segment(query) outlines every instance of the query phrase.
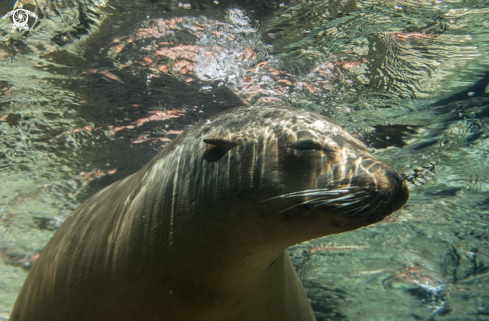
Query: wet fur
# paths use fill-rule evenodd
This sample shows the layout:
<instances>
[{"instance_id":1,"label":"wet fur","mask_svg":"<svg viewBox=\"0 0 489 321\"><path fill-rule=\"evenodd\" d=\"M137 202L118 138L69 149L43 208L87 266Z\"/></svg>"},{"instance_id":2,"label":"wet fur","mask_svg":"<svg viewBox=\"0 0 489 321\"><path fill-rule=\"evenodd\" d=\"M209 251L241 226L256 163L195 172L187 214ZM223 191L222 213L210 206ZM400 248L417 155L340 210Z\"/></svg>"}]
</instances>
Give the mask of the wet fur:
<instances>
[{"instance_id":1,"label":"wet fur","mask_svg":"<svg viewBox=\"0 0 489 321\"><path fill-rule=\"evenodd\" d=\"M138 172L108 187L94 195L69 216L45 247L26 280L11 315L11 321L64 321L157 320L248 321L275 320L280 321L315 320L310 304L285 249L294 244L321 236L349 231L378 221L402 205L407 198L401 186L388 177L394 171L371 156L365 146L341 128L322 116L291 108L259 106L238 108L218 115L191 128L166 147ZM342 189L353 197L342 200L331 196L333 191ZM362 166L348 167L354 161L368 165L366 171ZM307 142L301 148L300 141L313 137L316 143ZM398 197L398 205L391 202Z\"/></svg>"}]
</instances>

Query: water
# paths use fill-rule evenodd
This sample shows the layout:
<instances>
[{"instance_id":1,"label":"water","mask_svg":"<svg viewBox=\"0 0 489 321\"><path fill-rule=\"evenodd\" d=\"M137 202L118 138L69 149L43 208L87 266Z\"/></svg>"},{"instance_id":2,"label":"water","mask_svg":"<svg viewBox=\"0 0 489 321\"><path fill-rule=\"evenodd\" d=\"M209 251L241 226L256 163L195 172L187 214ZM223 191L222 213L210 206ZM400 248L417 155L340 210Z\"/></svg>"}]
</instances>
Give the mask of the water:
<instances>
[{"instance_id":1,"label":"water","mask_svg":"<svg viewBox=\"0 0 489 321\"><path fill-rule=\"evenodd\" d=\"M188 2L164 1L24 1L24 8L35 12L39 18L29 18L30 32L12 31L12 20L0 20L0 282L0 319L6 320L28 270L51 235L74 208L93 193L142 167L153 155L186 128L218 112L244 104L272 104L293 106L325 114L364 141L378 157L406 175L411 193L409 204L386 220L372 227L299 244L289 250L319 320L489 320L488 176L489 92L488 62L489 4L485 1L287 1L281 2L216 1ZM17 6L14 0L0 3L1 16Z\"/></svg>"}]
</instances>

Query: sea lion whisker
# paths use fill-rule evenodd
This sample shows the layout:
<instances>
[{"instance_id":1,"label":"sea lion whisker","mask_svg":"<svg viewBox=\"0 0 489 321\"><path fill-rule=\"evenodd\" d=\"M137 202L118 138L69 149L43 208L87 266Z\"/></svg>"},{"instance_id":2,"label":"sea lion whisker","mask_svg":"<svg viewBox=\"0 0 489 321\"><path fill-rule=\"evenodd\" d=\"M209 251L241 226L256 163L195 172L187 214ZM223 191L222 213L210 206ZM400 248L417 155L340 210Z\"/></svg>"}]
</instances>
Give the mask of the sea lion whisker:
<instances>
[{"instance_id":1,"label":"sea lion whisker","mask_svg":"<svg viewBox=\"0 0 489 321\"><path fill-rule=\"evenodd\" d=\"M379 204L376 204L378 205L368 211L363 215L360 217L363 219L367 218L368 216L374 212L375 212L375 211L379 206L383 204L383 202L379 202Z\"/></svg>"},{"instance_id":2,"label":"sea lion whisker","mask_svg":"<svg viewBox=\"0 0 489 321\"><path fill-rule=\"evenodd\" d=\"M273 215L271 218L275 217L275 216L288 210L293 208L307 204L313 203L317 201L317 199L314 199L306 201L300 203L287 208Z\"/></svg>"},{"instance_id":3,"label":"sea lion whisker","mask_svg":"<svg viewBox=\"0 0 489 321\"><path fill-rule=\"evenodd\" d=\"M339 193L345 193L349 192L349 188L343 188L331 190L324 188L325 189L320 189L308 190L296 192L285 194L271 198L258 202L259 203L260 203L271 200L283 198L299 197L304 196L326 195L327 194L337 195Z\"/></svg>"},{"instance_id":4,"label":"sea lion whisker","mask_svg":"<svg viewBox=\"0 0 489 321\"><path fill-rule=\"evenodd\" d=\"M369 207L369 205L370 207L373 201L374 201L379 197L376 197L372 202L368 203L364 206L361 206L363 207L357 209L353 209L349 211L345 212L339 215L343 215L342 216L353 211L354 211L352 215L354 216L356 213L360 212L365 209Z\"/></svg>"},{"instance_id":5,"label":"sea lion whisker","mask_svg":"<svg viewBox=\"0 0 489 321\"><path fill-rule=\"evenodd\" d=\"M359 209L355 209L355 208L348 211L344 212L338 215L341 216L347 216L345 215L351 212L353 212L352 216L353 216L362 209L368 206L368 204Z\"/></svg>"},{"instance_id":6,"label":"sea lion whisker","mask_svg":"<svg viewBox=\"0 0 489 321\"><path fill-rule=\"evenodd\" d=\"M350 206L349 205L357 203L369 197L367 196L366 196L358 198L354 197L362 193L358 192L351 194L351 195L339 198L331 198L333 199L328 198L314 199L316 200L320 200L321 202L320 206L329 205L328 203L336 203L343 204L338 207ZM353 198L353 202L349 202L343 203L344 202L341 202L346 200L350 201L351 198Z\"/></svg>"},{"instance_id":7,"label":"sea lion whisker","mask_svg":"<svg viewBox=\"0 0 489 321\"><path fill-rule=\"evenodd\" d=\"M340 199L317 198L312 200L306 201L288 208L278 213L273 216L280 214L280 213L297 206L313 203L320 203L315 205L306 213L306 215L313 210L317 208L325 205L329 203L329 202L333 202L339 200L345 200L349 198L351 198L358 194L361 194L361 192L358 192L353 194L343 197ZM349 204L353 204L362 200L363 198L359 200L357 200L357 201L340 206L340 207L345 206Z\"/></svg>"},{"instance_id":8,"label":"sea lion whisker","mask_svg":"<svg viewBox=\"0 0 489 321\"><path fill-rule=\"evenodd\" d=\"M333 190L321 189L323 190L311 191L306 191L294 193L290 195L285 196L288 197L307 196L322 195L337 195L341 194L346 193L349 191L347 190Z\"/></svg>"},{"instance_id":9,"label":"sea lion whisker","mask_svg":"<svg viewBox=\"0 0 489 321\"><path fill-rule=\"evenodd\" d=\"M368 195L361 197L355 199L358 200L354 202L357 203L358 202L369 198L369 195Z\"/></svg>"},{"instance_id":10,"label":"sea lion whisker","mask_svg":"<svg viewBox=\"0 0 489 321\"><path fill-rule=\"evenodd\" d=\"M288 198L297 197L305 197L316 196L320 196L331 195L329 196L341 195L340 192L332 191L326 191L324 192L316 192L306 193L290 196L286 197Z\"/></svg>"},{"instance_id":11,"label":"sea lion whisker","mask_svg":"<svg viewBox=\"0 0 489 321\"><path fill-rule=\"evenodd\" d=\"M271 218L275 217L275 216L288 210L293 208L307 204L313 203L318 201L318 199L314 199L310 200L294 205L279 212L270 217ZM338 199L334 199L330 201L334 201Z\"/></svg>"},{"instance_id":12,"label":"sea lion whisker","mask_svg":"<svg viewBox=\"0 0 489 321\"><path fill-rule=\"evenodd\" d=\"M351 194L349 195L348 195L338 198L329 199L328 202L335 202L343 200L346 200L351 198L355 196L355 194Z\"/></svg>"},{"instance_id":13,"label":"sea lion whisker","mask_svg":"<svg viewBox=\"0 0 489 321\"><path fill-rule=\"evenodd\" d=\"M314 205L314 208L327 205L331 205L328 203L333 203L338 201L342 201L346 200L351 197L346 197L339 199L330 199L326 197L324 198L318 198L301 203L302 204L317 203L319 204ZM342 203L345 204L341 206L347 206L345 205L356 203L354 202L352 203ZM351 196L353 197L354 195Z\"/></svg>"},{"instance_id":14,"label":"sea lion whisker","mask_svg":"<svg viewBox=\"0 0 489 321\"><path fill-rule=\"evenodd\" d=\"M327 193L332 192L336 192L342 189L334 189L332 190L328 188L322 188L320 189L316 189L304 190L290 193L279 196L280 197L286 197L300 195L311 193L321 192L322 193L326 192Z\"/></svg>"},{"instance_id":15,"label":"sea lion whisker","mask_svg":"<svg viewBox=\"0 0 489 321\"><path fill-rule=\"evenodd\" d=\"M323 206L330 205L329 203L335 200L330 200L326 201L320 202L319 203L313 206L313 208L315 208ZM357 202L347 202L349 203L344 203L343 205L336 207L338 208L350 205L355 203Z\"/></svg>"},{"instance_id":16,"label":"sea lion whisker","mask_svg":"<svg viewBox=\"0 0 489 321\"><path fill-rule=\"evenodd\" d=\"M315 201L320 202L324 201L329 202L333 202L337 201L346 200L350 198L354 198L355 196L359 194L360 193L354 193L349 195L348 195L340 197L341 198L332 198L328 196L317 198L310 200L311 202Z\"/></svg>"},{"instance_id":17,"label":"sea lion whisker","mask_svg":"<svg viewBox=\"0 0 489 321\"><path fill-rule=\"evenodd\" d=\"M333 190L331 191L312 192L304 193L301 195L297 195L300 196L306 196L323 195L337 195L349 192L348 190Z\"/></svg>"},{"instance_id":18,"label":"sea lion whisker","mask_svg":"<svg viewBox=\"0 0 489 321\"><path fill-rule=\"evenodd\" d=\"M271 218L273 218L278 215L288 210L302 205L306 203L300 203L295 205L294 205L283 210L277 213L270 217Z\"/></svg>"},{"instance_id":19,"label":"sea lion whisker","mask_svg":"<svg viewBox=\"0 0 489 321\"><path fill-rule=\"evenodd\" d=\"M305 215L307 215L312 211L324 205L324 203L319 203L321 204L317 204L312 207Z\"/></svg>"},{"instance_id":20,"label":"sea lion whisker","mask_svg":"<svg viewBox=\"0 0 489 321\"><path fill-rule=\"evenodd\" d=\"M366 197L361 197L360 199L356 199L356 200L352 202L348 202L336 207L336 208L340 208L352 205L362 201L363 200L369 196L364 196ZM333 200L327 200L313 206L310 211L307 212L306 215L313 210L319 207L331 204L327 204L333 201L336 201L336 199L331 199ZM361 192L357 192L356 194L361 194ZM355 194L352 194L352 196L355 196ZM346 212L347 213L351 211ZM354 208L353 210L355 210ZM367 205L368 207L368 204Z\"/></svg>"},{"instance_id":21,"label":"sea lion whisker","mask_svg":"<svg viewBox=\"0 0 489 321\"><path fill-rule=\"evenodd\" d=\"M338 206L338 208L340 208L352 205L358 203L362 201L366 198L368 197L364 197L359 199L358 199L353 202L343 204L343 205Z\"/></svg>"},{"instance_id":22,"label":"sea lion whisker","mask_svg":"<svg viewBox=\"0 0 489 321\"><path fill-rule=\"evenodd\" d=\"M337 201L339 199L333 199L323 198L319 198L321 199L317 199L311 200L303 203L301 204L312 203L319 203L315 205L314 205L311 210L322 206L329 205L331 205L329 203ZM353 202L345 203L339 207L347 206L351 204L353 204L360 201L360 200ZM340 200L346 200L348 197L343 197L345 198L341 198ZM349 197L349 198L354 197L352 196L356 196L354 194Z\"/></svg>"}]
</instances>

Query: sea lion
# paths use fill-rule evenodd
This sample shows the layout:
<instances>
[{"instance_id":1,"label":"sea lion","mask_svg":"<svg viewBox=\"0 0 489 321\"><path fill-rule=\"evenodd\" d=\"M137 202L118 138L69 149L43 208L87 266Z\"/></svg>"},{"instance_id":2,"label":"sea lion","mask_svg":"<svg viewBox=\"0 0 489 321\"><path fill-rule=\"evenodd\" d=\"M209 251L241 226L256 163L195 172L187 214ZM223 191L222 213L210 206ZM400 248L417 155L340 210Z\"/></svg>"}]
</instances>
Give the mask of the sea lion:
<instances>
[{"instance_id":1,"label":"sea lion","mask_svg":"<svg viewBox=\"0 0 489 321\"><path fill-rule=\"evenodd\" d=\"M314 313L285 249L294 244L322 236L348 231L377 222L401 207L409 196L404 179L393 169L372 156L364 144L323 116L293 108L256 106L238 108L220 114L196 125L175 139L138 172L109 186L92 196L68 217L46 246L27 277L11 314L11 321L83 321L138 320L259 321L263 320L292 321L315 320Z\"/></svg>"}]
</instances>

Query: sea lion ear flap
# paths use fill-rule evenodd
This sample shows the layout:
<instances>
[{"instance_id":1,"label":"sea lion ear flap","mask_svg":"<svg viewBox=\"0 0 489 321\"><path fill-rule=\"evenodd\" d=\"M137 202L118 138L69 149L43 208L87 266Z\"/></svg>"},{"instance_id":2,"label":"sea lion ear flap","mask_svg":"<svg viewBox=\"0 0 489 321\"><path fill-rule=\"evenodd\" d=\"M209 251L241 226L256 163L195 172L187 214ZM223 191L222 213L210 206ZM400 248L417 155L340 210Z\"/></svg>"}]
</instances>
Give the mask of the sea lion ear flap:
<instances>
[{"instance_id":1,"label":"sea lion ear flap","mask_svg":"<svg viewBox=\"0 0 489 321\"><path fill-rule=\"evenodd\" d=\"M203 142L206 143L206 150L204 154L203 159L210 162L214 162L220 159L231 149L238 144L229 140L218 138L211 138L209 139L204 139Z\"/></svg>"}]
</instances>

